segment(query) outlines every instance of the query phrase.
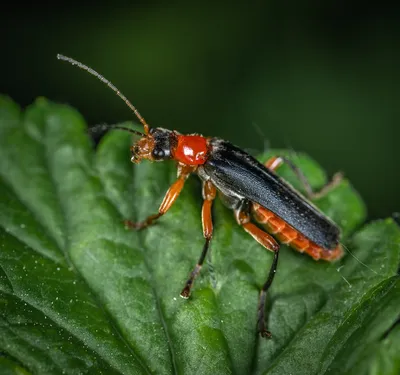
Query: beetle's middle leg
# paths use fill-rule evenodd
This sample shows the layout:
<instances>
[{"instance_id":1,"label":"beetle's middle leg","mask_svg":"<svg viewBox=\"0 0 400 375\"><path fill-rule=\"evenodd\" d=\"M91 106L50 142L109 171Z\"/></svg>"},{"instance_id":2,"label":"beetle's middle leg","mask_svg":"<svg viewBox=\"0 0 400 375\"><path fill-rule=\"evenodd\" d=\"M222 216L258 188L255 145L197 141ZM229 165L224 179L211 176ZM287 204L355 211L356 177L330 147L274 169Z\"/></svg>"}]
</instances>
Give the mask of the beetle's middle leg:
<instances>
[{"instance_id":1,"label":"beetle's middle leg","mask_svg":"<svg viewBox=\"0 0 400 375\"><path fill-rule=\"evenodd\" d=\"M281 156L274 156L267 160L268 161L264 164L269 170L275 171L284 163L288 165L293 171L299 179L304 187L304 188L309 199L311 200L320 198L324 196L341 182L343 178L343 174L340 172L334 174L333 178L318 191L314 192L308 180L300 168L294 164L291 160L285 157Z\"/></svg>"},{"instance_id":2,"label":"beetle's middle leg","mask_svg":"<svg viewBox=\"0 0 400 375\"><path fill-rule=\"evenodd\" d=\"M200 257L195 267L191 273L183 289L180 294L182 298L189 298L191 290L194 280L198 275L201 269L209 248L212 237L213 232L212 213L211 214L212 203L216 196L216 189L214 185L209 181L204 181L203 184L203 195L202 218L203 234L205 239L205 243Z\"/></svg>"},{"instance_id":3,"label":"beetle's middle leg","mask_svg":"<svg viewBox=\"0 0 400 375\"><path fill-rule=\"evenodd\" d=\"M235 209L235 216L236 220L245 230L248 233L263 246L274 253L274 256L267 279L260 291L258 309L258 323L257 321L258 330L262 337L271 338L271 333L266 329L265 318L265 312L266 294L272 283L277 269L279 250L280 246L271 235L257 227L257 226L250 222L250 203L246 200L242 200L237 209Z\"/></svg>"}]
</instances>

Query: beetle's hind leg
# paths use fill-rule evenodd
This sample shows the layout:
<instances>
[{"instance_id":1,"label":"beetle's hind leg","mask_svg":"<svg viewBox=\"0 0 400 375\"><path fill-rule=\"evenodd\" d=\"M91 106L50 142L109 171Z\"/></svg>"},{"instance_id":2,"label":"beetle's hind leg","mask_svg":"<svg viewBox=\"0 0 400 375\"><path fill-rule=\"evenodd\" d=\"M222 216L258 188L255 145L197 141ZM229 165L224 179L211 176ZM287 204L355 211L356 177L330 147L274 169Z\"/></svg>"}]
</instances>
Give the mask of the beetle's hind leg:
<instances>
[{"instance_id":1,"label":"beetle's hind leg","mask_svg":"<svg viewBox=\"0 0 400 375\"><path fill-rule=\"evenodd\" d=\"M271 338L271 333L266 329L265 318L265 311L266 295L273 281L277 268L280 246L272 236L259 228L257 226L250 222L250 203L246 200L242 200L236 210L235 208L235 216L236 220L245 230L248 233L257 241L268 250L272 251L275 254L268 274L268 277L260 292L258 308L258 319L257 324L258 330L262 337Z\"/></svg>"},{"instance_id":2,"label":"beetle's hind leg","mask_svg":"<svg viewBox=\"0 0 400 375\"><path fill-rule=\"evenodd\" d=\"M277 156L269 158L264 165L272 171L276 171L283 163L287 164L294 172L301 182L309 199L312 200L320 198L324 196L341 182L343 178L343 174L340 172L335 173L331 180L326 184L318 191L313 191L313 190L308 180L300 168L294 164L291 160L285 157L281 156Z\"/></svg>"},{"instance_id":3,"label":"beetle's hind leg","mask_svg":"<svg viewBox=\"0 0 400 375\"><path fill-rule=\"evenodd\" d=\"M202 208L202 218L203 234L205 239L205 243L200 257L195 267L191 273L183 289L180 294L182 298L189 298L191 291L192 286L195 279L199 274L208 251L212 237L213 232L212 213L211 214L212 203L216 196L216 189L214 185L209 181L204 181L203 184L203 198L204 200Z\"/></svg>"}]
</instances>

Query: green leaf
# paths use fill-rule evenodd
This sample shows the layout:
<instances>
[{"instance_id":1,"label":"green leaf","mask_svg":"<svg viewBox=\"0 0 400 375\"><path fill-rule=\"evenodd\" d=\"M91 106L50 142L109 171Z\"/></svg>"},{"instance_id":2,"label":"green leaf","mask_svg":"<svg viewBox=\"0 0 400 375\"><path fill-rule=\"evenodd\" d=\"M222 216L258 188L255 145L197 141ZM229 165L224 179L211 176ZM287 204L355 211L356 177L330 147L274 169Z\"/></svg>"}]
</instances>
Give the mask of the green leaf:
<instances>
[{"instance_id":1,"label":"green leaf","mask_svg":"<svg viewBox=\"0 0 400 375\"><path fill-rule=\"evenodd\" d=\"M30 375L30 373L29 373L17 363L16 362L4 357L0 357L0 364L1 374L4 375Z\"/></svg>"},{"instance_id":2,"label":"green leaf","mask_svg":"<svg viewBox=\"0 0 400 375\"><path fill-rule=\"evenodd\" d=\"M119 131L109 132L94 153L82 117L70 108L39 99L23 113L9 98L0 97L0 353L0 372L43 374L194 374L306 374L399 373L400 367L395 347L399 345L399 329L393 325L399 315L400 297L399 278L396 274L400 261L400 230L392 220L377 221L359 229L365 218L365 206L347 180L316 203L341 226L348 254L338 263L317 262L286 247L282 248L278 272L268 299L267 313L272 340L261 339L256 332L257 300L260 287L265 280L272 257L236 224L232 214L217 199L214 209L215 230L209 267L205 266L196 281L190 300L179 299L179 293L199 256L203 245L200 215L201 203L201 187L197 178L191 178L173 208L154 226L138 233L124 229L123 219L140 220L155 212L165 192L176 176L174 163L143 163L135 167L130 161L131 135ZM295 161L302 169L314 188L320 187L328 180L320 167L306 155L297 155ZM297 188L302 188L289 168L282 167L279 173ZM264 160L275 152L260 156Z\"/></svg>"}]
</instances>

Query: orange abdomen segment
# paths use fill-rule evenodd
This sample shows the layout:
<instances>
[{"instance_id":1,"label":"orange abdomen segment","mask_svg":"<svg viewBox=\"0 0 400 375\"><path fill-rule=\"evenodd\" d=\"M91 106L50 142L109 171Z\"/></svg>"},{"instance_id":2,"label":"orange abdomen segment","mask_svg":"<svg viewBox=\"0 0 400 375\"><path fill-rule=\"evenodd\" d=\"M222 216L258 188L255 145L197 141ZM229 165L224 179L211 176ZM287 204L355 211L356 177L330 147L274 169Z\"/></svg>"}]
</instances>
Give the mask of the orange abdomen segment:
<instances>
[{"instance_id":1,"label":"orange abdomen segment","mask_svg":"<svg viewBox=\"0 0 400 375\"><path fill-rule=\"evenodd\" d=\"M276 237L280 242L288 245L300 252L310 255L315 261L320 259L328 261L333 261L341 258L343 254L343 250L340 244L334 249L326 249L309 240L302 234L288 224L282 219L274 214L274 213L255 203L253 203L253 213L256 220L261 224L265 225L268 231Z\"/></svg>"}]
</instances>

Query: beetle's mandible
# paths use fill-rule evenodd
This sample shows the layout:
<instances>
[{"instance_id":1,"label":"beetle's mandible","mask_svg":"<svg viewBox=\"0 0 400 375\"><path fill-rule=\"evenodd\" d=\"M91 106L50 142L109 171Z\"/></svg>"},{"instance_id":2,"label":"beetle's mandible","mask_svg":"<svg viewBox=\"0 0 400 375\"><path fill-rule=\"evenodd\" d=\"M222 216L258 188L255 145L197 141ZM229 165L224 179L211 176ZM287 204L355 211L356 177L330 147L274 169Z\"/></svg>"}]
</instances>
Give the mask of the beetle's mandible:
<instances>
[{"instance_id":1,"label":"beetle's mandible","mask_svg":"<svg viewBox=\"0 0 400 375\"><path fill-rule=\"evenodd\" d=\"M276 156L262 164L243 150L222 139L195 134L183 135L173 130L150 127L134 106L128 100L112 83L86 65L63 55L57 55L58 59L66 61L94 75L113 90L131 109L142 124L144 133L120 126L113 127L129 131L141 137L131 148L132 162L138 163L143 159L154 161L173 160L177 162L178 177L166 193L157 213L138 223L126 221L128 227L139 230L146 228L167 212L176 200L183 188L186 180L191 173L196 173L202 181L203 202L201 216L205 242L199 260L189 276L180 295L184 298L189 298L194 281L201 269L209 248L213 233L213 227L211 211L213 201L218 193L224 204L234 212L235 219L240 226L265 248L273 252L273 260L265 283L261 288L258 305L257 330L264 337L272 337L266 327L264 314L266 294L273 281L277 268L280 247L275 238L300 252L304 252L316 260L335 261L343 255L343 250L340 244L340 231L338 226L334 223L309 201L313 198L323 195L341 181L341 174L336 174L330 183L326 185L318 192L313 192L302 172L287 158ZM308 199L296 191L274 172L283 163L287 163L301 180L307 193ZM265 227L267 231L261 229L253 223L252 219Z\"/></svg>"}]
</instances>

